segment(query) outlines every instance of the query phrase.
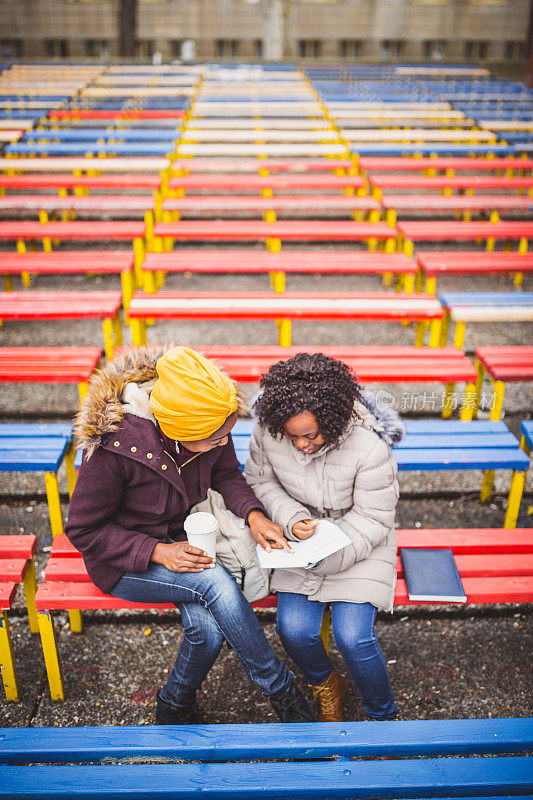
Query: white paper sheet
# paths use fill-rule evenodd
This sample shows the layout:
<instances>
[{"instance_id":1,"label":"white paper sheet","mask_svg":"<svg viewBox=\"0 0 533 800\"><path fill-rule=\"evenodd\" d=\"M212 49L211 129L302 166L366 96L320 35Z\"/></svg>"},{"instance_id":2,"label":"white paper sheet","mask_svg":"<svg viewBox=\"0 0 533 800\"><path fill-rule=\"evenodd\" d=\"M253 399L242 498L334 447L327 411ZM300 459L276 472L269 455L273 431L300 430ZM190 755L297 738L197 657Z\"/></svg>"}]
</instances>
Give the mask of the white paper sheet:
<instances>
[{"instance_id":1,"label":"white paper sheet","mask_svg":"<svg viewBox=\"0 0 533 800\"><path fill-rule=\"evenodd\" d=\"M313 535L309 539L296 542L290 541L290 545L294 552L290 553L285 550L272 550L269 554L259 545L255 546L261 568L267 569L296 568L298 567L309 568L326 557L351 544L351 539L336 524L329 520L323 518L318 524Z\"/></svg>"}]
</instances>

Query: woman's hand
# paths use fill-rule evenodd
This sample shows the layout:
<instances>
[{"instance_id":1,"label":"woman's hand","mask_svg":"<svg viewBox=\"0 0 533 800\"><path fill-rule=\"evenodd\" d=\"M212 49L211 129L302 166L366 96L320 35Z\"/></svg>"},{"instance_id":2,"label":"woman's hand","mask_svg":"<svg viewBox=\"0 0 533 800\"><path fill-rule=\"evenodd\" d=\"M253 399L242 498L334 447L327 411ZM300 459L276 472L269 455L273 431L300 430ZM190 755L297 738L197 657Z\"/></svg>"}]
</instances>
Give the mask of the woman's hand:
<instances>
[{"instance_id":1,"label":"woman's hand","mask_svg":"<svg viewBox=\"0 0 533 800\"><path fill-rule=\"evenodd\" d=\"M288 542L284 537L282 526L278 525L267 518L263 513L258 510L252 510L248 516L247 521L254 539L265 551L270 552L272 548L277 549L285 549L289 552L293 552Z\"/></svg>"},{"instance_id":2,"label":"woman's hand","mask_svg":"<svg viewBox=\"0 0 533 800\"><path fill-rule=\"evenodd\" d=\"M306 519L300 521L296 523L292 526L292 532L298 539L303 540L310 538L314 534L316 527L318 523L318 520Z\"/></svg>"},{"instance_id":3,"label":"woman's hand","mask_svg":"<svg viewBox=\"0 0 533 800\"><path fill-rule=\"evenodd\" d=\"M174 572L199 572L215 566L215 559L209 557L205 551L191 545L186 541L173 543L157 543L152 553L151 561L161 564Z\"/></svg>"}]
</instances>

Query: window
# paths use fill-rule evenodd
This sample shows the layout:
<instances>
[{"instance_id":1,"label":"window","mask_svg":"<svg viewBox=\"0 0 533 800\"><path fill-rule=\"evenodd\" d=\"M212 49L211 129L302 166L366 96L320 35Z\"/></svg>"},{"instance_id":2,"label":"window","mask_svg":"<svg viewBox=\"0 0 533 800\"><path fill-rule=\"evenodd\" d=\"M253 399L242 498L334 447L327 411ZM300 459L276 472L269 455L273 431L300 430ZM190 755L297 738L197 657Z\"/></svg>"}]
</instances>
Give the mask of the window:
<instances>
[{"instance_id":1,"label":"window","mask_svg":"<svg viewBox=\"0 0 533 800\"><path fill-rule=\"evenodd\" d=\"M23 43L21 39L2 39L0 42L0 56L2 59L7 61L16 58L22 57L23 53Z\"/></svg>"},{"instance_id":2,"label":"window","mask_svg":"<svg viewBox=\"0 0 533 800\"><path fill-rule=\"evenodd\" d=\"M362 57L364 53L364 42L360 40L352 40L344 39L339 41L339 56L345 59Z\"/></svg>"},{"instance_id":3,"label":"window","mask_svg":"<svg viewBox=\"0 0 533 800\"><path fill-rule=\"evenodd\" d=\"M443 40L426 40L423 44L423 52L424 58L429 59L436 60L440 60L444 57L445 53L445 44Z\"/></svg>"},{"instance_id":4,"label":"window","mask_svg":"<svg viewBox=\"0 0 533 800\"><path fill-rule=\"evenodd\" d=\"M154 53L154 44L153 40L137 40L135 44L135 53L136 57L143 58L151 58Z\"/></svg>"},{"instance_id":5,"label":"window","mask_svg":"<svg viewBox=\"0 0 533 800\"><path fill-rule=\"evenodd\" d=\"M489 43L485 41L465 41L464 53L465 59L487 59L489 56Z\"/></svg>"},{"instance_id":6,"label":"window","mask_svg":"<svg viewBox=\"0 0 533 800\"><path fill-rule=\"evenodd\" d=\"M218 39L215 43L215 52L217 57L224 58L234 57L238 56L239 50L239 44L238 40L232 39Z\"/></svg>"},{"instance_id":7,"label":"window","mask_svg":"<svg viewBox=\"0 0 533 800\"><path fill-rule=\"evenodd\" d=\"M261 39L258 39L254 40L254 53L255 57L260 58L264 57L263 56L263 40Z\"/></svg>"},{"instance_id":8,"label":"window","mask_svg":"<svg viewBox=\"0 0 533 800\"><path fill-rule=\"evenodd\" d=\"M381 52L383 58L398 58L402 56L404 48L404 42L399 40L384 40L381 45Z\"/></svg>"},{"instance_id":9,"label":"window","mask_svg":"<svg viewBox=\"0 0 533 800\"><path fill-rule=\"evenodd\" d=\"M46 51L49 58L67 58L69 54L68 49L68 44L66 40L62 39L46 39L45 42Z\"/></svg>"},{"instance_id":10,"label":"window","mask_svg":"<svg viewBox=\"0 0 533 800\"><path fill-rule=\"evenodd\" d=\"M526 42L522 41L506 41L504 51L504 56L506 60L513 61L521 61L525 60L526 56Z\"/></svg>"},{"instance_id":11,"label":"window","mask_svg":"<svg viewBox=\"0 0 533 800\"><path fill-rule=\"evenodd\" d=\"M97 40L89 39L91 40L86 40L85 45L86 55L89 57L104 58L104 59L109 57L109 42L105 40Z\"/></svg>"},{"instance_id":12,"label":"window","mask_svg":"<svg viewBox=\"0 0 533 800\"><path fill-rule=\"evenodd\" d=\"M321 56L322 46L322 42L318 40L299 40L298 45L299 53L299 57L304 58L318 58Z\"/></svg>"}]
</instances>

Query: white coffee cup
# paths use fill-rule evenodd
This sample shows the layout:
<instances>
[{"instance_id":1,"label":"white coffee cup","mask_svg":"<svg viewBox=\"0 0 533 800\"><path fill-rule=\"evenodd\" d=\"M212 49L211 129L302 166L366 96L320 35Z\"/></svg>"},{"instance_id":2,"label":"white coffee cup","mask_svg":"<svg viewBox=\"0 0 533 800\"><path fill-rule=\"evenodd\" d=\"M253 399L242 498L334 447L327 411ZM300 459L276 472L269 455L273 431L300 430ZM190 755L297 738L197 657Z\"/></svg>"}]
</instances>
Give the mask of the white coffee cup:
<instances>
[{"instance_id":1,"label":"white coffee cup","mask_svg":"<svg viewBox=\"0 0 533 800\"><path fill-rule=\"evenodd\" d=\"M184 526L188 542L192 545L206 552L208 556L215 558L216 554L216 534L218 530L218 524L214 515L207 512L196 512L191 514L185 519Z\"/></svg>"}]
</instances>

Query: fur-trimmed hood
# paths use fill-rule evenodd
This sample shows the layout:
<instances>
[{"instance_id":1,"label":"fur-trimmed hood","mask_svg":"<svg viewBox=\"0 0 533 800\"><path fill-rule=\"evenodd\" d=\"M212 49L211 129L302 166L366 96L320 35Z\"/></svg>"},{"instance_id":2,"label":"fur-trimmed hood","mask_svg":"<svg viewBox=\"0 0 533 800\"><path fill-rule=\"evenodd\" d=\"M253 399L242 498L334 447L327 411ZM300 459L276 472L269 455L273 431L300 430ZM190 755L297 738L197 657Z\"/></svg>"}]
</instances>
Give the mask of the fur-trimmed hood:
<instances>
[{"instance_id":1,"label":"fur-trimmed hood","mask_svg":"<svg viewBox=\"0 0 533 800\"><path fill-rule=\"evenodd\" d=\"M87 459L101 443L103 437L117 430L125 414L129 413L149 420L155 424L155 419L148 403L149 393L157 378L156 364L158 360L174 344L160 344L124 349L101 369L95 372L90 381L87 396L81 404L74 422L74 431L77 449L85 449ZM246 404L239 390L239 385L235 384L237 390L238 412L241 416L247 413Z\"/></svg>"}]
</instances>

